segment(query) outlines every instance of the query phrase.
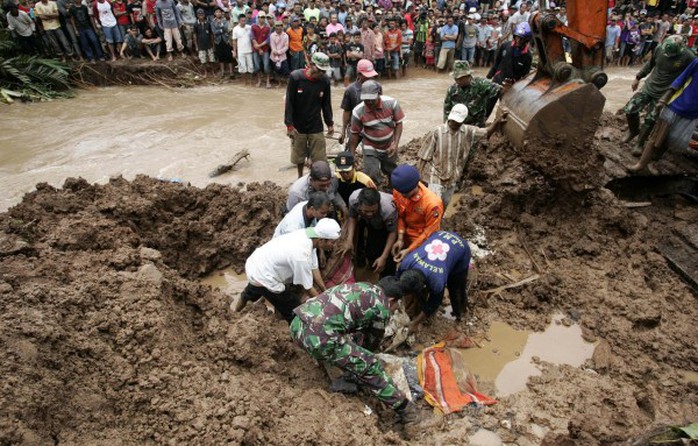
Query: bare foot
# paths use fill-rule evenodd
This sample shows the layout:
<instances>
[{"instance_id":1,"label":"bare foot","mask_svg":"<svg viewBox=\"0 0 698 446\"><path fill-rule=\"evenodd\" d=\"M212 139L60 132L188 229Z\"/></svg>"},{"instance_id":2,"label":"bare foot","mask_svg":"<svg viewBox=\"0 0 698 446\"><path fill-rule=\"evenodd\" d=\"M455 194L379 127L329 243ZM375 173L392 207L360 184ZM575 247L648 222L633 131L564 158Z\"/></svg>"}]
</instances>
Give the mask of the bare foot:
<instances>
[{"instance_id":1,"label":"bare foot","mask_svg":"<svg viewBox=\"0 0 698 446\"><path fill-rule=\"evenodd\" d=\"M116 60L117 60L115 56L112 56L111 61L112 62L116 62Z\"/></svg>"},{"instance_id":2,"label":"bare foot","mask_svg":"<svg viewBox=\"0 0 698 446\"><path fill-rule=\"evenodd\" d=\"M167 57L167 61L170 62L173 60L172 54L170 52Z\"/></svg>"}]
</instances>

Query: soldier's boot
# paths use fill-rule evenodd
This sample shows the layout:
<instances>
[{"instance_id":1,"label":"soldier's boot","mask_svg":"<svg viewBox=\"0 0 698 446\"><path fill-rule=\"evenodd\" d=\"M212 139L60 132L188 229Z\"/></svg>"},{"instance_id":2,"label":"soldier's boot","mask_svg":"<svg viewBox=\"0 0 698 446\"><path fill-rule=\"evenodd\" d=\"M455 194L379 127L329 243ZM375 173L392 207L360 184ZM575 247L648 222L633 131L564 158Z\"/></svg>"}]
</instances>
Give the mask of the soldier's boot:
<instances>
[{"instance_id":1,"label":"soldier's boot","mask_svg":"<svg viewBox=\"0 0 698 446\"><path fill-rule=\"evenodd\" d=\"M402 408L397 410L398 415L401 423L406 426L412 426L418 424L420 420L420 412L415 403L409 400L406 405Z\"/></svg>"},{"instance_id":2,"label":"soldier's boot","mask_svg":"<svg viewBox=\"0 0 698 446\"><path fill-rule=\"evenodd\" d=\"M636 113L631 114L626 114L628 125L628 132L622 141L625 143L627 143L633 140L640 132L640 115Z\"/></svg>"},{"instance_id":3,"label":"soldier's boot","mask_svg":"<svg viewBox=\"0 0 698 446\"><path fill-rule=\"evenodd\" d=\"M633 148L631 153L635 157L641 157L646 142L651 132L653 127L653 123L644 122L646 124L642 126L637 143L637 145Z\"/></svg>"},{"instance_id":4,"label":"soldier's boot","mask_svg":"<svg viewBox=\"0 0 698 446\"><path fill-rule=\"evenodd\" d=\"M329 391L337 393L350 394L356 394L358 391L358 387L356 383L346 381L343 377L339 377L332 380Z\"/></svg>"}]
</instances>

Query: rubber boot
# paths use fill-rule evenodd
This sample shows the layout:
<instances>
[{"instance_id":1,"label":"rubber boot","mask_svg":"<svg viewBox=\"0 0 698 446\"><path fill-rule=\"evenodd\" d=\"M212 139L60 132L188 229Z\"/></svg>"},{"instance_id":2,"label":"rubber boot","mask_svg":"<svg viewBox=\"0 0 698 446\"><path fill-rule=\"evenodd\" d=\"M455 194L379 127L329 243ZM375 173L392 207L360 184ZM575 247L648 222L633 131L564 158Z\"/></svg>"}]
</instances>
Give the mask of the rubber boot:
<instances>
[{"instance_id":1,"label":"rubber boot","mask_svg":"<svg viewBox=\"0 0 698 446\"><path fill-rule=\"evenodd\" d=\"M647 139L651 133L652 127L648 127L647 125L643 125L638 138L637 145L633 148L631 153L635 157L639 157L642 155Z\"/></svg>"},{"instance_id":2,"label":"rubber boot","mask_svg":"<svg viewBox=\"0 0 698 446\"><path fill-rule=\"evenodd\" d=\"M640 118L639 114L626 114L628 125L628 132L623 141L625 144L633 140L640 132Z\"/></svg>"}]
</instances>

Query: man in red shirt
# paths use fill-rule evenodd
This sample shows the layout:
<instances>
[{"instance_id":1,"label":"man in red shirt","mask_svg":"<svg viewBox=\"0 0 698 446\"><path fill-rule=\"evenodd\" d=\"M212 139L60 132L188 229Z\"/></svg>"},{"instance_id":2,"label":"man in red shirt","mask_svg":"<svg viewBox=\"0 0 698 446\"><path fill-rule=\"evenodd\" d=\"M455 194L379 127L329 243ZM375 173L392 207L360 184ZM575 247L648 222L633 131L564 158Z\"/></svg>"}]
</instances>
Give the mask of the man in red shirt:
<instances>
[{"instance_id":1,"label":"man in red shirt","mask_svg":"<svg viewBox=\"0 0 698 446\"><path fill-rule=\"evenodd\" d=\"M402 34L401 30L397 28L395 18L391 18L389 22L389 28L385 34L385 59L390 62L389 68L391 69L392 73L396 79L399 77L400 59L400 50L402 42Z\"/></svg>"},{"instance_id":2,"label":"man in red shirt","mask_svg":"<svg viewBox=\"0 0 698 446\"><path fill-rule=\"evenodd\" d=\"M267 15L262 11L257 16L257 23L251 26L252 37L253 53L254 70L258 75L257 87L261 87L262 76L266 76L266 88L270 88L270 75L271 71L270 60L269 46L268 42L271 31L270 27L267 23Z\"/></svg>"},{"instance_id":3,"label":"man in red shirt","mask_svg":"<svg viewBox=\"0 0 698 446\"><path fill-rule=\"evenodd\" d=\"M397 100L391 97L381 94L382 90L380 84L373 80L367 80L361 86L360 98L363 102L359 103L352 112L350 132L349 150L353 157L360 140L362 140L364 161L364 171L377 184L381 182L381 171L386 175L390 175L395 168L398 157L397 150L402 132L403 122L405 116Z\"/></svg>"}]
</instances>

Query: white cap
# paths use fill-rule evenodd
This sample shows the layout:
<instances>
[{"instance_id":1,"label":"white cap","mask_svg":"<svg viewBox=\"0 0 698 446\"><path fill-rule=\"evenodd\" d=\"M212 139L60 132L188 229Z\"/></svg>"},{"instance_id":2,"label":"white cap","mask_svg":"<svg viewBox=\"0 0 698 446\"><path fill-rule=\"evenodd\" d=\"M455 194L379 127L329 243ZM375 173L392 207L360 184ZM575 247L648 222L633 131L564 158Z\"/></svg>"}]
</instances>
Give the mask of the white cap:
<instances>
[{"instance_id":1,"label":"white cap","mask_svg":"<svg viewBox=\"0 0 698 446\"><path fill-rule=\"evenodd\" d=\"M306 229L306 233L309 238L316 238L323 239L336 240L340 237L341 229L338 223L334 219L328 218L322 218L317 222L316 226Z\"/></svg>"},{"instance_id":2,"label":"white cap","mask_svg":"<svg viewBox=\"0 0 698 446\"><path fill-rule=\"evenodd\" d=\"M455 104L451 110L448 116L448 120L452 120L461 124L463 123L468 116L469 111L466 105L462 104Z\"/></svg>"}]
</instances>

